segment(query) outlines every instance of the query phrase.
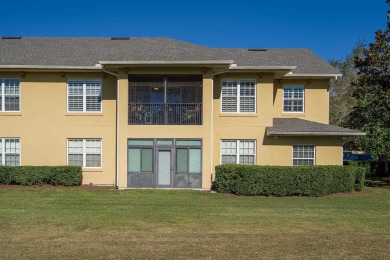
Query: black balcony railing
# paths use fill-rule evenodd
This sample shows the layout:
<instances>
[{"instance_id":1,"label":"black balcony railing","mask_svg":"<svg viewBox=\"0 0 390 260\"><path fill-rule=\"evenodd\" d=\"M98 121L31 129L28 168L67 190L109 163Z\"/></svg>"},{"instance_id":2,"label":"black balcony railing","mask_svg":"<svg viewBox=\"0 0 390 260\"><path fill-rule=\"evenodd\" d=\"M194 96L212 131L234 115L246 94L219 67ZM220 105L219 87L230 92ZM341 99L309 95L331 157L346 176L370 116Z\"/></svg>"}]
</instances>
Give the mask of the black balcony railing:
<instances>
[{"instance_id":1,"label":"black balcony railing","mask_svg":"<svg viewBox=\"0 0 390 260\"><path fill-rule=\"evenodd\" d=\"M186 103L176 104L178 103L166 104L140 104L130 103L129 106L128 123L131 125L202 125L202 104L198 103L184 104Z\"/></svg>"}]
</instances>

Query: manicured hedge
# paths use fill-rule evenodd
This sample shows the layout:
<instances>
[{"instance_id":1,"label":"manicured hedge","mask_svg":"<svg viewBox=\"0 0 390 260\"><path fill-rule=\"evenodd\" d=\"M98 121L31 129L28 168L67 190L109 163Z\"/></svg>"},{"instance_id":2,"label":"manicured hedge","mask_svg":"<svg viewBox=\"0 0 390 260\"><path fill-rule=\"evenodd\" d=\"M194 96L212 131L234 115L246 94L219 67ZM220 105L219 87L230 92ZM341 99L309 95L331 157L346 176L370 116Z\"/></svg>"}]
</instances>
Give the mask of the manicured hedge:
<instances>
[{"instance_id":1,"label":"manicured hedge","mask_svg":"<svg viewBox=\"0 0 390 260\"><path fill-rule=\"evenodd\" d=\"M262 195L285 196L299 195L308 196L320 196L333 193L342 192L350 192L354 190L359 191L363 189L365 177L365 169L361 167L349 166L304 166L300 167L278 166L257 166L235 165L221 165L216 167L215 179L212 189L217 192L230 193L247 196Z\"/></svg>"},{"instance_id":2,"label":"manicured hedge","mask_svg":"<svg viewBox=\"0 0 390 260\"><path fill-rule=\"evenodd\" d=\"M18 166L14 167L8 166L0 166L0 184L11 185L43 185L45 184L59 186L76 186L81 185L82 181L82 168L77 166Z\"/></svg>"}]
</instances>

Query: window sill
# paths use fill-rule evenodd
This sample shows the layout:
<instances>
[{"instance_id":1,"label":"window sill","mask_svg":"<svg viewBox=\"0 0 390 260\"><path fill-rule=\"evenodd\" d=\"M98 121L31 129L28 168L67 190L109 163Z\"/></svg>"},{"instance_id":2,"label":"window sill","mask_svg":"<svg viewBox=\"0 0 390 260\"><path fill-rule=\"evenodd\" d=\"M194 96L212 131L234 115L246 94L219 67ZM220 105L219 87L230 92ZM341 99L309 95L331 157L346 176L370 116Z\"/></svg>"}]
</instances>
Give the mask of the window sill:
<instances>
[{"instance_id":1,"label":"window sill","mask_svg":"<svg viewBox=\"0 0 390 260\"><path fill-rule=\"evenodd\" d=\"M103 113L101 112L92 113L90 112L78 112L72 113L68 112L64 115L67 116L103 116Z\"/></svg>"},{"instance_id":2,"label":"window sill","mask_svg":"<svg viewBox=\"0 0 390 260\"><path fill-rule=\"evenodd\" d=\"M222 117L257 117L259 116L255 113L251 114L241 113L220 113L219 116Z\"/></svg>"},{"instance_id":3,"label":"window sill","mask_svg":"<svg viewBox=\"0 0 390 260\"><path fill-rule=\"evenodd\" d=\"M84 172L103 172L103 169L99 167L100 168L87 168L83 167L82 170Z\"/></svg>"},{"instance_id":4,"label":"window sill","mask_svg":"<svg viewBox=\"0 0 390 260\"><path fill-rule=\"evenodd\" d=\"M0 112L0 116L22 116L22 113L20 112L12 112L6 111L4 112Z\"/></svg>"},{"instance_id":5,"label":"window sill","mask_svg":"<svg viewBox=\"0 0 390 260\"><path fill-rule=\"evenodd\" d=\"M304 117L307 115L303 112L291 112L289 113L281 113L281 116L295 116L293 117L299 116Z\"/></svg>"}]
</instances>

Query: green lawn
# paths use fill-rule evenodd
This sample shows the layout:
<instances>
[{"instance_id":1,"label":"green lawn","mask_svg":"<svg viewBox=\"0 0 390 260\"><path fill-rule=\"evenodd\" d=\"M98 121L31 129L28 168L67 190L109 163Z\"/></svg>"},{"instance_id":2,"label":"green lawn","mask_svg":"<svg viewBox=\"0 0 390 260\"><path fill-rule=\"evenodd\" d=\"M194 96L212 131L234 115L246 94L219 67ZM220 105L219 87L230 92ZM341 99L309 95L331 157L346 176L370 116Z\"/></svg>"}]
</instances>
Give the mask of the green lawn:
<instances>
[{"instance_id":1,"label":"green lawn","mask_svg":"<svg viewBox=\"0 0 390 260\"><path fill-rule=\"evenodd\" d=\"M0 188L0 258L9 259L56 259L60 258L93 259L190 259L242 259L268 257L274 258L315 259L390 259L390 189L368 188L369 194L347 195L317 198L242 197L196 191L150 190L89 190L74 188L7 188Z\"/></svg>"}]
</instances>

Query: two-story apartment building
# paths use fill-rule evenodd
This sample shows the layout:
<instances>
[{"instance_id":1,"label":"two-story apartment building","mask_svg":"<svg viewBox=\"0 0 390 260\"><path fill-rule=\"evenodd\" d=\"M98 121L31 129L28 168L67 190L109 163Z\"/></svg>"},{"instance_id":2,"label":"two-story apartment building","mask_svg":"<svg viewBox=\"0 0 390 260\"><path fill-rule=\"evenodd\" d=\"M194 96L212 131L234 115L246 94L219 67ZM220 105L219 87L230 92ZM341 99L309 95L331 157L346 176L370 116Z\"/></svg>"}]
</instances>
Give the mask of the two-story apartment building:
<instances>
[{"instance_id":1,"label":"two-story apartment building","mask_svg":"<svg viewBox=\"0 0 390 260\"><path fill-rule=\"evenodd\" d=\"M215 49L165 38L63 38L3 37L0 41L0 165L79 165L83 167L83 183L99 185L115 185L120 188L135 187L179 188L210 188L215 165L230 163L268 165L342 165L342 136L363 135L358 131L329 125L329 96L330 80L341 75L308 49Z\"/></svg>"}]
</instances>

